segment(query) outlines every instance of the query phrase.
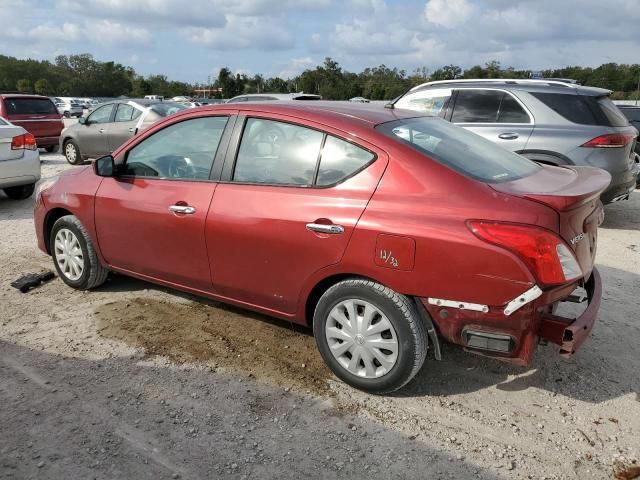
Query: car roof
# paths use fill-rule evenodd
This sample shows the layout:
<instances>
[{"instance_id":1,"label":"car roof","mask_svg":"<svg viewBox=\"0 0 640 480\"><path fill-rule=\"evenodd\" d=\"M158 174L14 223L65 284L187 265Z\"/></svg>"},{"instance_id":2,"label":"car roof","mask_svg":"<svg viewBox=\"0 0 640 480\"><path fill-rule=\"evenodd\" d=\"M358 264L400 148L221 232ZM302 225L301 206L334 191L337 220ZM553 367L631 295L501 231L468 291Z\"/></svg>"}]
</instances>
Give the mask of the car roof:
<instances>
[{"instance_id":1,"label":"car roof","mask_svg":"<svg viewBox=\"0 0 640 480\"><path fill-rule=\"evenodd\" d=\"M309 98L317 98L321 99L321 95L306 93L253 93L247 94L238 95L228 100L232 100L236 98L247 97L267 97L276 99L281 100L293 100L306 97Z\"/></svg>"},{"instance_id":2,"label":"car roof","mask_svg":"<svg viewBox=\"0 0 640 480\"><path fill-rule=\"evenodd\" d=\"M129 98L122 98L120 99L116 99L101 103L101 106L104 105L116 103L134 103L140 106L145 107L160 104L171 104L180 103L173 101L169 100L151 99Z\"/></svg>"},{"instance_id":3,"label":"car roof","mask_svg":"<svg viewBox=\"0 0 640 480\"><path fill-rule=\"evenodd\" d=\"M410 91L441 87L460 88L498 88L540 93L555 93L574 94L592 96L599 96L611 94L610 90L595 87L583 86L556 79L459 79L455 80L449 80L429 82L413 87Z\"/></svg>"},{"instance_id":4,"label":"car roof","mask_svg":"<svg viewBox=\"0 0 640 480\"><path fill-rule=\"evenodd\" d=\"M227 110L231 108L239 110L240 112L251 111L296 116L330 125L336 122L346 122L358 124L363 127L371 128L377 125L405 118L425 117L424 113L401 109L387 108L380 104L366 104L347 102L318 101L308 102L304 101L296 102L261 101L253 102L227 104L207 105L200 107L199 111Z\"/></svg>"},{"instance_id":5,"label":"car roof","mask_svg":"<svg viewBox=\"0 0 640 480\"><path fill-rule=\"evenodd\" d=\"M50 100L50 97L40 95L32 94L19 94L21 93L16 94L6 93L4 94L0 93L0 97L3 98L26 98L41 99L45 99Z\"/></svg>"}]
</instances>

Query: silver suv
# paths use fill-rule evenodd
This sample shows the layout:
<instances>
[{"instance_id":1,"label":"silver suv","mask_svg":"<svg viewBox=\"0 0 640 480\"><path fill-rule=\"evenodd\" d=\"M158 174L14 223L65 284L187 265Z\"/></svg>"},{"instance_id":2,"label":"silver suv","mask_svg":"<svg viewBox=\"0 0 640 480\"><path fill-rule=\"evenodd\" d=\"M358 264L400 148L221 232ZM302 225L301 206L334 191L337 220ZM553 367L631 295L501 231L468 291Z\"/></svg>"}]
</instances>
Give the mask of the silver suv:
<instances>
[{"instance_id":1,"label":"silver suv","mask_svg":"<svg viewBox=\"0 0 640 480\"><path fill-rule=\"evenodd\" d=\"M599 167L608 171L612 177L612 182L601 198L604 204L628 198L635 186L640 168L635 162L634 148L639 134L609 98L610 91L553 80L481 79L477 80L457 80L430 82L415 87L394 101L393 107L431 113L459 125L508 149L538 162L555 165L585 165Z\"/></svg>"}]
</instances>

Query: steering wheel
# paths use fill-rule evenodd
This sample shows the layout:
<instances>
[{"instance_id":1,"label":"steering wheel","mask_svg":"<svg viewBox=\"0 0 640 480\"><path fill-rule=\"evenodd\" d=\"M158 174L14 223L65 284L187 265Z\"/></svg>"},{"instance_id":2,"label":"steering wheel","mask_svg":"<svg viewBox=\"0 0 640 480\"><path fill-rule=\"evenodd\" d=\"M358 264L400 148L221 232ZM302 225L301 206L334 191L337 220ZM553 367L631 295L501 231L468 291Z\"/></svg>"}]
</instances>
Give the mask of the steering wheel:
<instances>
[{"instance_id":1,"label":"steering wheel","mask_svg":"<svg viewBox=\"0 0 640 480\"><path fill-rule=\"evenodd\" d=\"M197 178L197 170L191 159L187 157L173 155L169 155L160 158L159 160L163 160L168 162L167 169L168 177L173 178Z\"/></svg>"}]
</instances>

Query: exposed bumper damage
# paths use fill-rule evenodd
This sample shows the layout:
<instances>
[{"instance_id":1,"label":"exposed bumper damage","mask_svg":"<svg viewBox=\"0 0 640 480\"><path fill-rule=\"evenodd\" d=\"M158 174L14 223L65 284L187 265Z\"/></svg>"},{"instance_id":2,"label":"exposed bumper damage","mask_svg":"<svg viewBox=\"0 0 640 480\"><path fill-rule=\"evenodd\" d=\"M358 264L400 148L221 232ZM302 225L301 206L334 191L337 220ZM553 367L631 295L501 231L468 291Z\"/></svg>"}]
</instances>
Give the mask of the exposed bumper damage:
<instances>
[{"instance_id":1,"label":"exposed bumper damage","mask_svg":"<svg viewBox=\"0 0 640 480\"><path fill-rule=\"evenodd\" d=\"M576 318L572 319L548 314L542 317L539 330L539 334L540 338L560 346L560 354L566 357L570 356L576 352L588 337L596 320L601 301L602 291L602 286L599 272L594 268L591 276L584 286L587 293L588 306L582 314Z\"/></svg>"},{"instance_id":2,"label":"exposed bumper damage","mask_svg":"<svg viewBox=\"0 0 640 480\"><path fill-rule=\"evenodd\" d=\"M459 345L472 352L497 358L519 365L528 365L532 359L539 342L549 342L560 346L560 355L567 357L576 352L588 337L596 320L601 301L602 287L599 272L594 268L590 278L582 285L586 293L587 308L579 316L572 318L563 317L551 313L560 302L575 300L571 293L580 285L576 283L544 291L535 286L528 290L504 306L489 307L487 311L479 308L473 309L463 302L447 301L436 299L422 298L420 304L429 315L438 337Z\"/></svg>"}]
</instances>

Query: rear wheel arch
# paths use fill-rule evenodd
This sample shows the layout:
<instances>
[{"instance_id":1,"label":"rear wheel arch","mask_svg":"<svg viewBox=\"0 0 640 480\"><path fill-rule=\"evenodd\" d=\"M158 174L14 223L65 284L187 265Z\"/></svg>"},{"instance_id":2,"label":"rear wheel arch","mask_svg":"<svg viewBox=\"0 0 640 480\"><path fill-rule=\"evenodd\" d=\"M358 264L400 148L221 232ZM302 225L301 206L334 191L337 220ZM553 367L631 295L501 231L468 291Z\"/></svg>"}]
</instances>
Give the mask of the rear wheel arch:
<instances>
[{"instance_id":1,"label":"rear wheel arch","mask_svg":"<svg viewBox=\"0 0 640 480\"><path fill-rule=\"evenodd\" d=\"M328 276L317 282L310 291L306 298L304 316L306 325L312 328L313 324L314 313L319 300L326 291L334 285L346 279L356 279L367 280L382 284L382 283L373 278L359 274L351 273L341 273Z\"/></svg>"},{"instance_id":2,"label":"rear wheel arch","mask_svg":"<svg viewBox=\"0 0 640 480\"><path fill-rule=\"evenodd\" d=\"M556 166L567 165L571 165L574 163L567 157L559 153L550 151L538 150L522 150L524 151L515 152L529 159L543 164Z\"/></svg>"}]
</instances>

